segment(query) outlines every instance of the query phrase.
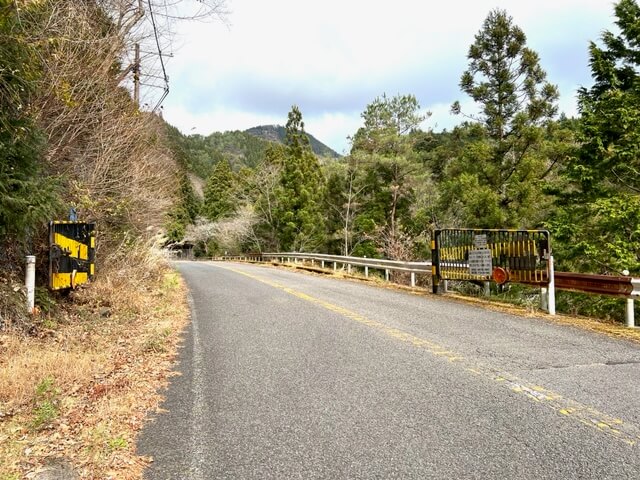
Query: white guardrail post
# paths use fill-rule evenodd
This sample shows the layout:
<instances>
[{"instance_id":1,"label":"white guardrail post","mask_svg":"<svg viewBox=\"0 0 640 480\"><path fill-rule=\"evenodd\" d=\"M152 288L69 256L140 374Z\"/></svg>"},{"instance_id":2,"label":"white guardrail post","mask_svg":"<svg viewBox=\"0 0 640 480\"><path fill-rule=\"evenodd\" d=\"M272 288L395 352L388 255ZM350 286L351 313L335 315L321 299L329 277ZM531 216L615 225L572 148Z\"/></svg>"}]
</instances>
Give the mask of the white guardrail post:
<instances>
[{"instance_id":1,"label":"white guardrail post","mask_svg":"<svg viewBox=\"0 0 640 480\"><path fill-rule=\"evenodd\" d=\"M626 304L626 326L630 328L635 328L635 324L634 297L640 295L640 278L632 278L631 283L633 288L631 293L631 297L627 299Z\"/></svg>"},{"instance_id":2,"label":"white guardrail post","mask_svg":"<svg viewBox=\"0 0 640 480\"><path fill-rule=\"evenodd\" d=\"M633 297L626 299L626 326L630 328L634 328L635 326L635 318L634 305L634 301Z\"/></svg>"},{"instance_id":3,"label":"white guardrail post","mask_svg":"<svg viewBox=\"0 0 640 480\"><path fill-rule=\"evenodd\" d=\"M35 267L36 257L31 255L26 257L26 268L25 283L27 294L27 309L30 314L34 312L35 304Z\"/></svg>"},{"instance_id":4,"label":"white guardrail post","mask_svg":"<svg viewBox=\"0 0 640 480\"><path fill-rule=\"evenodd\" d=\"M549 281L547 297L547 303L548 311L549 315L556 315L555 290L555 275L554 262L553 255L549 255Z\"/></svg>"},{"instance_id":5,"label":"white guardrail post","mask_svg":"<svg viewBox=\"0 0 640 480\"><path fill-rule=\"evenodd\" d=\"M540 290L540 308L544 311L548 311L548 288L546 287L541 287Z\"/></svg>"}]
</instances>

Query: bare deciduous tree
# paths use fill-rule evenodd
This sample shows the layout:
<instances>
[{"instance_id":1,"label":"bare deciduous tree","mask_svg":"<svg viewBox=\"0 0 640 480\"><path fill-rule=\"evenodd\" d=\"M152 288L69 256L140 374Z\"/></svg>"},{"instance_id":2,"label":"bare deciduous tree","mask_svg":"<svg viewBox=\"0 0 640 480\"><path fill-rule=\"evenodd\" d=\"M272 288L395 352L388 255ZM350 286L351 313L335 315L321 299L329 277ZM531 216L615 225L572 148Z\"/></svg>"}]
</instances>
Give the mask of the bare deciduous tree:
<instances>
[{"instance_id":1,"label":"bare deciduous tree","mask_svg":"<svg viewBox=\"0 0 640 480\"><path fill-rule=\"evenodd\" d=\"M210 244L214 243L219 251L224 252L239 252L246 242L255 238L254 227L258 221L258 217L251 206L242 206L233 217L227 218L213 222L208 221L202 218L197 220L195 225L189 226L185 235L185 240L195 243L199 243L203 245L206 255L210 255Z\"/></svg>"}]
</instances>

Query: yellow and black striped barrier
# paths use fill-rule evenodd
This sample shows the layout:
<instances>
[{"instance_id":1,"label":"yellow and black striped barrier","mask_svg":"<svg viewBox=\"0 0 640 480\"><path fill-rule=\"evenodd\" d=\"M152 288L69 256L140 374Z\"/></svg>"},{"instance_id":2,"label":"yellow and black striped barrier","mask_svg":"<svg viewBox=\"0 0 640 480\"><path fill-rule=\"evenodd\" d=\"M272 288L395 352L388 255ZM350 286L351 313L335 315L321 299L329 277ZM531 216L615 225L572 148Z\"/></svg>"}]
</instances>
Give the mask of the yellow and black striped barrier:
<instances>
[{"instance_id":1,"label":"yellow and black striped barrier","mask_svg":"<svg viewBox=\"0 0 640 480\"><path fill-rule=\"evenodd\" d=\"M441 229L435 231L432 243L432 265L433 289L436 293L441 280L494 281L500 284L508 282L542 285L549 284L549 268L548 261L551 250L549 231L543 230L475 229Z\"/></svg>"},{"instance_id":2,"label":"yellow and black striped barrier","mask_svg":"<svg viewBox=\"0 0 640 480\"><path fill-rule=\"evenodd\" d=\"M49 261L49 287L53 290L73 289L91 280L95 274L95 249L96 227L95 223L89 223L70 221L52 221L49 225L49 242L50 246Z\"/></svg>"}]
</instances>

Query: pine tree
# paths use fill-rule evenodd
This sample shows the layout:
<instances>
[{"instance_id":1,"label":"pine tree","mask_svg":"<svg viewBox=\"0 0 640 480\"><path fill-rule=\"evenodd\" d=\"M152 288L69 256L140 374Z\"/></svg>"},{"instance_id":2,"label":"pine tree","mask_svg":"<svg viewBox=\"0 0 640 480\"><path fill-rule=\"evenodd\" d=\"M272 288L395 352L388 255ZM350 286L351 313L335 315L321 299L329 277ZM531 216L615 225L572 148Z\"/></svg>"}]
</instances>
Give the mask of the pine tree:
<instances>
[{"instance_id":1,"label":"pine tree","mask_svg":"<svg viewBox=\"0 0 640 480\"><path fill-rule=\"evenodd\" d=\"M286 148L284 160L281 170L279 185L276 192L277 202L275 210L279 225L277 234L282 250L307 251L312 251L321 247L324 242L325 228L322 207L324 196L324 179L317 159L311 150L308 138L304 130L304 124L300 110L294 105L288 115L288 121L286 125Z\"/></svg>"},{"instance_id":2,"label":"pine tree","mask_svg":"<svg viewBox=\"0 0 640 480\"><path fill-rule=\"evenodd\" d=\"M580 181L583 192L598 196L610 194L638 194L640 190L640 41L638 33L640 26L640 8L635 0L622 0L615 6L616 24L621 32L617 35L607 31L602 34L603 48L591 42L590 47L590 62L594 84L590 89L582 88L579 92L579 109L581 113L582 134L581 139L583 145L578 162L574 166L572 173Z\"/></svg>"},{"instance_id":3,"label":"pine tree","mask_svg":"<svg viewBox=\"0 0 640 480\"><path fill-rule=\"evenodd\" d=\"M410 222L411 213L410 207L414 199L416 180L423 168L416 160L414 152L414 135L420 124L429 114L422 114L417 99L412 95L397 95L390 98L383 94L368 105L362 115L364 124L355 135L353 141L352 156L363 171L362 180L365 184L363 204L353 223L359 237L369 239L360 243L355 250L355 254L377 255L381 253L388 258L406 259L411 255L404 226Z\"/></svg>"},{"instance_id":4,"label":"pine tree","mask_svg":"<svg viewBox=\"0 0 640 480\"><path fill-rule=\"evenodd\" d=\"M210 176L207 181L204 191L204 200L202 212L207 219L214 221L232 215L235 209L235 196L234 175L229 164L226 160L221 160L215 166Z\"/></svg>"},{"instance_id":5,"label":"pine tree","mask_svg":"<svg viewBox=\"0 0 640 480\"><path fill-rule=\"evenodd\" d=\"M539 212L543 211L541 202L543 181L550 162L541 151L546 126L557 112L558 89L546 81L546 75L540 65L537 53L527 47L525 34L504 10L494 10L488 15L468 52L468 68L461 77L460 88L478 104L479 114L475 119L481 130L474 129L474 136L479 138L467 145L447 176L453 179L447 186L448 193L447 204L458 206L469 226L493 227L528 226L539 221ZM462 113L459 101L452 105L452 113Z\"/></svg>"}]
</instances>

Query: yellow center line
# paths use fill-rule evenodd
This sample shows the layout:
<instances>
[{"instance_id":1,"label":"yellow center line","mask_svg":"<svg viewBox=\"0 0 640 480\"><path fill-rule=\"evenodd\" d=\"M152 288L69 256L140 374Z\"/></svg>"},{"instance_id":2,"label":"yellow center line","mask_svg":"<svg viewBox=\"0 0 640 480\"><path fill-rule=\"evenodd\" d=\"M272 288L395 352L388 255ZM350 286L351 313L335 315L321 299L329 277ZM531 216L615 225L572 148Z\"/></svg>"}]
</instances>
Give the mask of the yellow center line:
<instances>
[{"instance_id":1,"label":"yellow center line","mask_svg":"<svg viewBox=\"0 0 640 480\"><path fill-rule=\"evenodd\" d=\"M449 362L460 364L464 370L509 389L509 391L552 409L564 417L573 419L621 441L630 446L636 445L640 440L640 431L634 424L626 424L622 420L601 412L594 408L564 397L541 386L526 383L510 373L476 363L453 351L427 339L421 338L399 329L368 318L358 313L259 276L230 267L218 267L240 274L338 314L349 319L374 329L392 338L424 350L439 358L444 358Z\"/></svg>"}]
</instances>

